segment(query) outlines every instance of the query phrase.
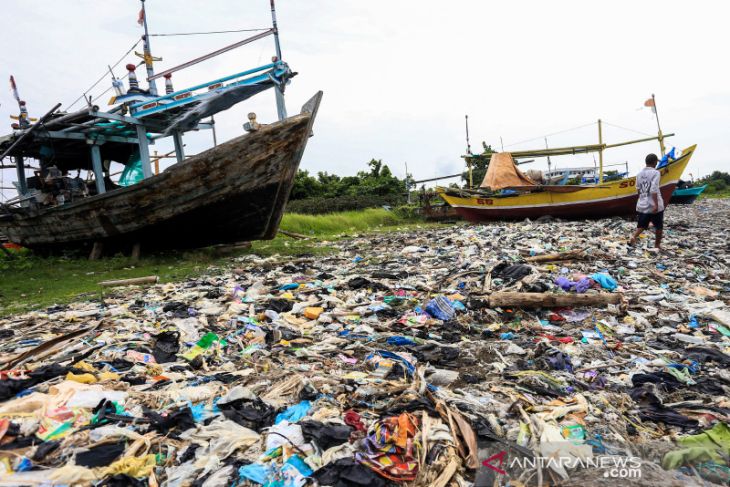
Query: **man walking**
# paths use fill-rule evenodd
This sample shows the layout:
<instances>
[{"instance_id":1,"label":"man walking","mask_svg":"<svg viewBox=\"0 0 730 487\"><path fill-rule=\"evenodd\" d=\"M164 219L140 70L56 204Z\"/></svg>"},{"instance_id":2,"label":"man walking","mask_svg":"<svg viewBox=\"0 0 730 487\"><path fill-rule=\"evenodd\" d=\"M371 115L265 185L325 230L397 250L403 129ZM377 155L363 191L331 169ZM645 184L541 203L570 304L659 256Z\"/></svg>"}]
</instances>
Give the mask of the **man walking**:
<instances>
[{"instance_id":1,"label":"man walking","mask_svg":"<svg viewBox=\"0 0 730 487\"><path fill-rule=\"evenodd\" d=\"M650 221L654 226L656 231L655 246L659 251L663 234L663 226L664 204L660 190L660 173L656 168L658 161L658 157L654 154L648 154L645 159L646 167L640 171L636 178L636 187L639 197L636 208L638 216L638 223L637 228L629 243L630 245L634 245L642 232L648 228Z\"/></svg>"}]
</instances>

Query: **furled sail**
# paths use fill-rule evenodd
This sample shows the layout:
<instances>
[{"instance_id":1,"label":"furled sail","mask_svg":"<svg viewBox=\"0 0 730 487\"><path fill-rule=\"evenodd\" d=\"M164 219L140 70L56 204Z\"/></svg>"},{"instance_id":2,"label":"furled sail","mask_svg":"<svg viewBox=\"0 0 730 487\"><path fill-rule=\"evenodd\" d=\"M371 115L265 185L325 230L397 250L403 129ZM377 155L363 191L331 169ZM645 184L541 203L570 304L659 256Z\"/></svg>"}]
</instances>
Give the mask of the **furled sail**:
<instances>
[{"instance_id":1,"label":"furled sail","mask_svg":"<svg viewBox=\"0 0 730 487\"><path fill-rule=\"evenodd\" d=\"M513 187L538 186L535 182L520 171L515 164L511 154L507 152L498 153L492 154L486 174L480 187L495 190Z\"/></svg>"}]
</instances>

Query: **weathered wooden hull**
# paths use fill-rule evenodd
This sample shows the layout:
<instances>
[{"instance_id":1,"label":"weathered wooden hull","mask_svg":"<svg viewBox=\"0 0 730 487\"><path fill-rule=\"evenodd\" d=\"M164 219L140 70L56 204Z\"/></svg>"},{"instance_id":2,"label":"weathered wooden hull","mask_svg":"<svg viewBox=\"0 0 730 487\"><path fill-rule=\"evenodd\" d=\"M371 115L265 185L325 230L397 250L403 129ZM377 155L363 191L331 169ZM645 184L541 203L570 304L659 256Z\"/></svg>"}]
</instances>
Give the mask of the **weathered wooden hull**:
<instances>
[{"instance_id":1,"label":"weathered wooden hull","mask_svg":"<svg viewBox=\"0 0 730 487\"><path fill-rule=\"evenodd\" d=\"M84 243L100 241L114 244L139 243L148 248L190 248L217 244L273 238L276 234L305 146L310 135L319 95L300 114L262 128L258 131L239 137L172 166L162 173L134 185L60 206L30 213L26 210L20 210L0 220L0 233L4 234L13 242L32 248L74 247Z\"/></svg>"},{"instance_id":2,"label":"weathered wooden hull","mask_svg":"<svg viewBox=\"0 0 730 487\"><path fill-rule=\"evenodd\" d=\"M638 197L635 186L635 177L583 188L579 191L560 192L536 191L507 197L472 195L464 196L449 194L449 190L445 188L438 189L440 196L467 220L474 222L507 219L537 218L547 216L570 219L575 218L597 218L629 215L634 214ZM668 204L679 180L694 151L696 146L691 146L685 150L679 158L660 170L661 174L660 190L664 201Z\"/></svg>"}]
</instances>

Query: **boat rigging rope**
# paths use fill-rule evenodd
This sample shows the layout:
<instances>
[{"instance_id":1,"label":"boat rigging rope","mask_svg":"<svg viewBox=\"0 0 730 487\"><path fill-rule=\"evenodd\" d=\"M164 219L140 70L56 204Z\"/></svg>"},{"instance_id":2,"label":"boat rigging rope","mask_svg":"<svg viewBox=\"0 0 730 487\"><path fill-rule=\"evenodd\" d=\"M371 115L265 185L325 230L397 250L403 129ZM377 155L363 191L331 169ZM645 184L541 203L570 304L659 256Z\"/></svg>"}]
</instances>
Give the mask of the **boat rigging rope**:
<instances>
[{"instance_id":1,"label":"boat rigging rope","mask_svg":"<svg viewBox=\"0 0 730 487\"><path fill-rule=\"evenodd\" d=\"M231 33L250 32L265 31L270 29L268 28L251 28L249 29L230 30L218 31L197 32L177 33L172 33L150 34L149 33L150 37L180 36L202 35Z\"/></svg>"},{"instance_id":2,"label":"boat rigging rope","mask_svg":"<svg viewBox=\"0 0 730 487\"><path fill-rule=\"evenodd\" d=\"M108 88L96 96L95 99L99 98L113 89L113 86L109 86ZM128 77L129 76L129 72L128 71L125 75L120 78L116 78L121 81L122 81ZM144 61L140 61L137 65L137 69L138 68L143 65L144 65Z\"/></svg>"},{"instance_id":3,"label":"boat rigging rope","mask_svg":"<svg viewBox=\"0 0 730 487\"><path fill-rule=\"evenodd\" d=\"M590 126L598 124L596 122L592 122L587 124L572 128L556 132L543 135L544 136L537 137L506 145L504 147L509 147L539 140L541 140L547 137L565 133L573 131ZM647 136L652 136L653 134L648 133L625 127L618 125L602 120L603 124L624 130Z\"/></svg>"},{"instance_id":4,"label":"boat rigging rope","mask_svg":"<svg viewBox=\"0 0 730 487\"><path fill-rule=\"evenodd\" d=\"M251 29L245 29L201 32L175 33L149 34L151 37L180 36L216 34L263 31L269 30L269 28L253 28ZM85 99L89 92L95 88L98 84L106 78L109 73L105 72L102 76L87 89L75 100L67 107L67 112L81 100ZM141 38L135 42L135 43L117 62L110 66L112 70L117 66L144 40ZM98 98L108 92L112 88L109 88L95 97ZM119 79L127 78L125 76Z\"/></svg>"},{"instance_id":5,"label":"boat rigging rope","mask_svg":"<svg viewBox=\"0 0 730 487\"><path fill-rule=\"evenodd\" d=\"M87 94L109 75L109 72L107 71L94 83L86 90L73 102L69 105L66 110L70 110L73 106L81 100L85 98ZM117 66L138 46L142 40L140 37L130 49L126 51L124 55L114 64L109 68L113 69ZM106 93L107 89L104 93Z\"/></svg>"},{"instance_id":6,"label":"boat rigging rope","mask_svg":"<svg viewBox=\"0 0 730 487\"><path fill-rule=\"evenodd\" d=\"M643 135L648 136L653 136L653 134L648 133L629 128L621 126L602 120L602 123L606 125L621 129Z\"/></svg>"},{"instance_id":7,"label":"boat rigging rope","mask_svg":"<svg viewBox=\"0 0 730 487\"><path fill-rule=\"evenodd\" d=\"M565 133L573 131L593 125L597 124L597 122L592 122L587 124L586 124L572 128L552 133L547 134L537 137L506 145L504 147L510 147L538 140L541 140L547 137Z\"/></svg>"}]
</instances>

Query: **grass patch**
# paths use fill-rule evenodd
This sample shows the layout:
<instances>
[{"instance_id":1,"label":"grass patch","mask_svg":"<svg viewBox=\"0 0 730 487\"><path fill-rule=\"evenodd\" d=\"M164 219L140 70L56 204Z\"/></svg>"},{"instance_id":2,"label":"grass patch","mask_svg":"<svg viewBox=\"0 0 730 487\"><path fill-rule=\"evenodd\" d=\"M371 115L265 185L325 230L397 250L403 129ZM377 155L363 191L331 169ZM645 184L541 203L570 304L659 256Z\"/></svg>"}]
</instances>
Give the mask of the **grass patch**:
<instances>
[{"instance_id":1,"label":"grass patch","mask_svg":"<svg viewBox=\"0 0 730 487\"><path fill-rule=\"evenodd\" d=\"M118 256L90 262L85 256L75 255L63 257L39 257L29 253L21 254L10 260L0 254L0 316L67 303L75 300L95 298L100 295L101 287L97 284L102 281L157 275L162 283L180 281L195 277L212 267L228 268L233 265L233 257L254 253L265 257L278 254L287 256L322 255L331 252L331 248L315 245L306 241L295 241L279 235L275 240L254 242L251 249L238 251L222 256L215 249L205 249L189 252L171 252L145 257L136 262L125 256Z\"/></svg>"},{"instance_id":2,"label":"grass patch","mask_svg":"<svg viewBox=\"0 0 730 487\"><path fill-rule=\"evenodd\" d=\"M390 211L383 209L367 209L358 211L351 211L318 215L313 215L289 213L285 214L282 220L281 229L288 231L316 237L329 237L339 235L344 233L372 231L387 227L397 226L409 222Z\"/></svg>"},{"instance_id":3,"label":"grass patch","mask_svg":"<svg viewBox=\"0 0 730 487\"><path fill-rule=\"evenodd\" d=\"M724 191L712 192L704 191L699 197L699 199L725 199L730 198L730 189Z\"/></svg>"},{"instance_id":4,"label":"grass patch","mask_svg":"<svg viewBox=\"0 0 730 487\"><path fill-rule=\"evenodd\" d=\"M13 260L0 253L0 316L67 303L75 300L97 298L100 292L99 282L106 280L123 279L153 275L159 276L161 282L180 281L200 275L211 267L230 268L233 264L233 257L252 253L265 257L276 255L289 256L324 255L333 252L332 248L318 243L316 239L335 240L350 234L399 230L433 225L406 218L382 209L367 210L318 215L284 214L281 229L314 237L308 240L296 240L279 234L274 240L253 242L250 249L237 251L233 254L222 255L216 249L204 249L188 252L172 252L144 257L134 263L126 256L119 256L96 261L88 261L85 254L62 257L40 257L28 252L20 252Z\"/></svg>"},{"instance_id":5,"label":"grass patch","mask_svg":"<svg viewBox=\"0 0 730 487\"><path fill-rule=\"evenodd\" d=\"M101 289L98 283L102 281L157 275L162 283L185 280L199 275L212 266L223 266L230 263L230 256L222 257L208 249L192 252L169 252L164 254L147 256L134 263L128 256L118 256L90 262L85 255L72 255L61 257L40 257L30 254L11 260L0 260L0 271L3 277L0 281L0 316L32 309L40 309L56 304L62 304L79 299L99 297ZM238 254L244 253L249 251L238 251Z\"/></svg>"},{"instance_id":6,"label":"grass patch","mask_svg":"<svg viewBox=\"0 0 730 487\"><path fill-rule=\"evenodd\" d=\"M204 255L186 256L182 254L170 254L159 257L145 258L133 264L129 258L117 257L96 261L89 261L80 256L58 257L39 257L29 254L11 260L7 259L0 261L0 267L3 277L0 281L0 315L67 302L87 293L91 296L100 292L99 281L114 279L124 279L157 274L163 282L184 279L201 271L210 264L210 257Z\"/></svg>"},{"instance_id":7,"label":"grass patch","mask_svg":"<svg viewBox=\"0 0 730 487\"><path fill-rule=\"evenodd\" d=\"M333 252L333 248L321 245L316 245L315 242L300 240L296 240L280 235L274 239L269 241L257 241L252 243L252 249L246 253L252 253L263 257L267 257L275 255L296 257L310 255L326 255Z\"/></svg>"}]
</instances>

